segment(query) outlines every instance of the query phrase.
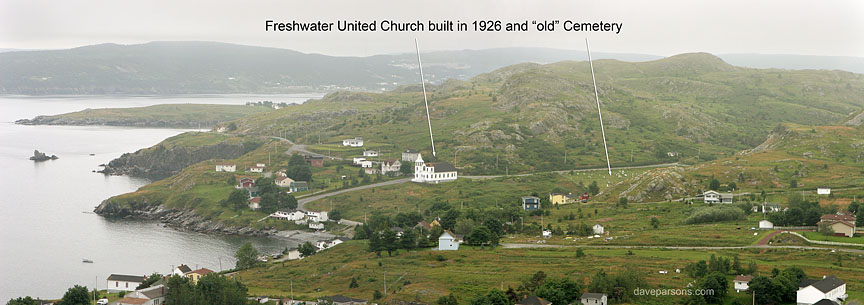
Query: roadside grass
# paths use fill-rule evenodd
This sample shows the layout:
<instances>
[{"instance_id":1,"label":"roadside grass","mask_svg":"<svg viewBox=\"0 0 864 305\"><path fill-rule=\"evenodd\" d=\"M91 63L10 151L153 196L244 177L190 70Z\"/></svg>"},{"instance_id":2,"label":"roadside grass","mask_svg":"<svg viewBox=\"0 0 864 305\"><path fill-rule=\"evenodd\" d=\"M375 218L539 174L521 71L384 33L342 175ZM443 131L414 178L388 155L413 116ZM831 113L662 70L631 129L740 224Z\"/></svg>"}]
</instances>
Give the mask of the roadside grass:
<instances>
[{"instance_id":1,"label":"roadside grass","mask_svg":"<svg viewBox=\"0 0 864 305\"><path fill-rule=\"evenodd\" d=\"M675 269L683 269L686 264L700 260L708 260L711 254L728 257L737 255L743 264L753 261L759 264L759 274L770 274L772 268L801 267L810 277L819 278L823 275L832 274L846 281L851 300L864 298L864 267L854 262L864 259L858 255L830 253L825 251L776 249L710 250L626 249L584 248L585 257L577 257L575 248L498 249L486 250L463 248L458 251L437 251L426 249L399 252L390 258L385 251L380 258L366 250L366 241L351 241L301 260L278 263L240 272L235 276L250 287L250 295L290 296L290 284L292 280L295 298L311 300L317 297L339 294L359 298L370 299L375 290L384 291L384 271L386 271L389 299L395 299L434 302L438 297L453 293L464 303L494 288L516 287L535 272L542 270L552 278L565 276L588 283L592 275L600 270L613 274L625 269L631 269L643 274L652 288L681 289L694 280L682 273L675 273ZM639 299L638 304L666 304L681 300L680 296L654 297ZM843 254L845 262L842 267L826 263L826 256L831 257ZM725 304L731 303L732 299L745 298L731 290ZM357 278L359 288L348 288L351 278ZM659 270L668 270L669 274L659 274ZM734 275L727 275L730 283Z\"/></svg>"},{"instance_id":2,"label":"roadside grass","mask_svg":"<svg viewBox=\"0 0 864 305\"><path fill-rule=\"evenodd\" d=\"M852 237L828 236L818 232L798 232L807 238L811 240L825 241L838 242L851 243L864 245L864 236L859 235Z\"/></svg>"}]
</instances>

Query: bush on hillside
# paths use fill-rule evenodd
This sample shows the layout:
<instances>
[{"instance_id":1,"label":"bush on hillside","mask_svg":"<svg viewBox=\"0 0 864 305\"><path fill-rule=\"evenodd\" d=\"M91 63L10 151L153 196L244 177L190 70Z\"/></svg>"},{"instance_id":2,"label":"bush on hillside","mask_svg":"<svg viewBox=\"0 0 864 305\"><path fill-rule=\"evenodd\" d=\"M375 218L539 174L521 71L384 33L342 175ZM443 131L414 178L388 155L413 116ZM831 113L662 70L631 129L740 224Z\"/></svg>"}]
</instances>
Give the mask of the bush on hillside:
<instances>
[{"instance_id":1,"label":"bush on hillside","mask_svg":"<svg viewBox=\"0 0 864 305\"><path fill-rule=\"evenodd\" d=\"M715 206L713 207L705 207L697 209L685 220L685 224L692 224L709 223L733 220L740 220L745 218L744 212L740 209L733 206Z\"/></svg>"}]
</instances>

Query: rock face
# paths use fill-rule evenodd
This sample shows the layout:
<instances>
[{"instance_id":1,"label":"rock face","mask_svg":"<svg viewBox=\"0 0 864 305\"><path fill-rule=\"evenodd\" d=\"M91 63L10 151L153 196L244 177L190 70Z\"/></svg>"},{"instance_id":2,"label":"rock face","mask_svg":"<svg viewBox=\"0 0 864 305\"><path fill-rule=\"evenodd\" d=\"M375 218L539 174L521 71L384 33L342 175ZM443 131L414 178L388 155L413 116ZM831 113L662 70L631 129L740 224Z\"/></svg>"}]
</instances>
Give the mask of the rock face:
<instances>
[{"instance_id":1,"label":"rock face","mask_svg":"<svg viewBox=\"0 0 864 305\"><path fill-rule=\"evenodd\" d=\"M143 200L139 202L130 202L128 207L120 205L110 199L106 199L98 206L94 210L95 213L107 218L130 218L137 219L158 220L167 225L178 229L206 233L212 233L251 236L268 236L276 234L277 230L259 230L247 227L242 227L228 226L223 223L217 221L213 221L196 214L190 210L184 210L166 209L160 204Z\"/></svg>"},{"instance_id":2,"label":"rock face","mask_svg":"<svg viewBox=\"0 0 864 305\"><path fill-rule=\"evenodd\" d=\"M39 161L54 160L58 159L59 158L55 155L48 156L48 155L44 153L37 150L34 150L34 155L29 158L31 160L39 162Z\"/></svg>"},{"instance_id":3,"label":"rock face","mask_svg":"<svg viewBox=\"0 0 864 305\"><path fill-rule=\"evenodd\" d=\"M185 167L203 161L213 159L231 159L239 157L246 152L242 144L217 143L218 144L195 147L179 147L167 148L161 144L150 148L139 150L133 153L125 153L120 157L109 162L100 172L113 175L127 175L157 179L162 179L178 173Z\"/></svg>"},{"instance_id":4,"label":"rock face","mask_svg":"<svg viewBox=\"0 0 864 305\"><path fill-rule=\"evenodd\" d=\"M650 170L633 178L622 181L604 190L597 195L600 197L604 196L610 198L610 200L621 197L625 197L631 202L644 202L670 200L679 197L684 196L692 192L695 187L693 183L686 181L683 174L685 169L680 167L662 168Z\"/></svg>"}]
</instances>

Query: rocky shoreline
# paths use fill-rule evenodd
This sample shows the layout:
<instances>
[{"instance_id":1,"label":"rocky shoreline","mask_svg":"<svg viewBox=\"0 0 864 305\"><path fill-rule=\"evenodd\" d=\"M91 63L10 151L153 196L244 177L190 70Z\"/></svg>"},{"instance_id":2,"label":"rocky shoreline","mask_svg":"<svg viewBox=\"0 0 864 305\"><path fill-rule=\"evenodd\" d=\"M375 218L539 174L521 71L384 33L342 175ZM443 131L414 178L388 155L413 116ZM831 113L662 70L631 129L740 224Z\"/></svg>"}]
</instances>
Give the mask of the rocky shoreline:
<instances>
[{"instance_id":1,"label":"rocky shoreline","mask_svg":"<svg viewBox=\"0 0 864 305\"><path fill-rule=\"evenodd\" d=\"M29 119L20 119L15 121L15 124L24 125L51 125L74 126L106 126L129 127L162 128L209 128L214 126L215 121L205 121L185 120L181 121L161 120L130 119L122 118L111 119L105 118L71 118L59 116L47 116L42 115Z\"/></svg>"},{"instance_id":2,"label":"rocky shoreline","mask_svg":"<svg viewBox=\"0 0 864 305\"><path fill-rule=\"evenodd\" d=\"M126 153L104 165L103 169L98 172L111 175L125 175L150 178L156 180L162 179L178 173L186 167L199 162L212 159L232 159L243 155L246 151L242 144L219 143L219 144L196 147L179 147L167 148L159 143L153 147L139 150L133 153Z\"/></svg>"},{"instance_id":3,"label":"rocky shoreline","mask_svg":"<svg viewBox=\"0 0 864 305\"><path fill-rule=\"evenodd\" d=\"M275 236L280 232L277 230L260 230L247 227L242 227L228 226L220 222L207 219L194 213L194 211L188 210L165 209L161 204L137 203L133 203L131 207L120 207L109 199L105 199L94 210L95 213L106 218L129 219L157 220L166 225L175 229L191 231L203 233L250 236Z\"/></svg>"}]
</instances>

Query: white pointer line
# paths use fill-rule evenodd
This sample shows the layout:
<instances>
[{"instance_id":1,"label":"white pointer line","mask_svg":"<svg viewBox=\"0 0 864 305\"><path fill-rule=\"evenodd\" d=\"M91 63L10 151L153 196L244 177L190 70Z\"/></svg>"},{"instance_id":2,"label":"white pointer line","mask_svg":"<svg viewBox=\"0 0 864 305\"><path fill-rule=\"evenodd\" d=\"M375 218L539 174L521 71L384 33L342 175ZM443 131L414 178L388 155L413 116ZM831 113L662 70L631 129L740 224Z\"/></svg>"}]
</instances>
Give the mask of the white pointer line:
<instances>
[{"instance_id":1,"label":"white pointer line","mask_svg":"<svg viewBox=\"0 0 864 305\"><path fill-rule=\"evenodd\" d=\"M433 156L436 156L436 154L433 135L432 134L431 118L429 113L429 109L425 85L425 80L423 75L422 64L420 57L419 44L415 37L415 47L417 52L418 64L420 72L421 80L421 84L423 89L423 93L424 101L426 109L427 119L429 130Z\"/></svg>"},{"instance_id":2,"label":"white pointer line","mask_svg":"<svg viewBox=\"0 0 864 305\"><path fill-rule=\"evenodd\" d=\"M602 118L602 114L600 110L600 105L598 92L597 90L596 79L594 74L593 63L591 59L590 50L587 37L585 40L588 57L594 88L595 97L597 105L599 120L600 120L601 130L606 158L607 162L607 166L609 175L612 176L611 168L611 164L609 159L604 127Z\"/></svg>"}]
</instances>

